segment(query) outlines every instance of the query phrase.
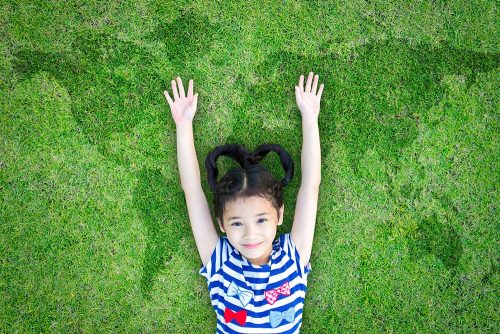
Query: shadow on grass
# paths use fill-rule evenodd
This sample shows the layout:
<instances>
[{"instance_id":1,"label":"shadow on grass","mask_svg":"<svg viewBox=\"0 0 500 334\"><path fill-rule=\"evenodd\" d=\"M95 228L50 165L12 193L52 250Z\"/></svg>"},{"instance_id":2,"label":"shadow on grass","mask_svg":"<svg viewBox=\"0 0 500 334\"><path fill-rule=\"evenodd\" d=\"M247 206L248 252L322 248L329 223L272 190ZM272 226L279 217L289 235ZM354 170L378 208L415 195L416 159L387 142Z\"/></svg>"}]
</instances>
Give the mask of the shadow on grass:
<instances>
[{"instance_id":1,"label":"shadow on grass","mask_svg":"<svg viewBox=\"0 0 500 334\"><path fill-rule=\"evenodd\" d=\"M454 273L463 252L463 248L461 239L455 228L449 224L440 221L435 213L431 217L421 220L414 236L409 239L410 253L414 259L419 258L423 255L428 253L433 254L442 261L446 268L450 270Z\"/></svg>"},{"instance_id":2,"label":"shadow on grass","mask_svg":"<svg viewBox=\"0 0 500 334\"><path fill-rule=\"evenodd\" d=\"M149 116L143 112L152 101L164 104L163 90L166 83L157 73L164 70L156 68L153 57L148 50L130 42L120 40L113 36L87 31L81 31L75 36L72 53L54 52L26 49L16 52L13 64L16 72L21 75L21 79L28 79L40 71L46 71L68 90L72 100L71 111L80 129L89 141L104 156L118 164L128 166L130 163L125 156L111 151L108 142L113 134L123 132L131 132L136 125ZM158 170L143 169L137 176L139 180L138 186L134 191L134 204L147 230L146 252L144 256L143 273L140 284L143 296L149 299L155 278L179 247L179 242L184 235L191 235L189 223L186 219L186 210L178 210L185 207L183 192L174 192L179 188L165 183L165 179ZM150 37L166 43L169 47L164 55L176 69L175 73L182 73L188 77L196 77L184 65L194 53L199 56L207 49L213 39L211 33L218 28L210 25L207 18L188 13L170 24L159 26ZM203 38L188 32L197 31L204 31ZM161 122L165 120L151 120Z\"/></svg>"},{"instance_id":3,"label":"shadow on grass","mask_svg":"<svg viewBox=\"0 0 500 334\"><path fill-rule=\"evenodd\" d=\"M294 85L298 85L298 77L302 74L307 77L310 70L321 77L318 84L325 83L319 122L322 143L341 142L348 149L351 169L359 176L358 164L368 149L373 148L383 156L390 165L397 166L399 153L414 141L417 135L418 122L425 120L429 109L443 98L446 88L440 81L445 75L454 74L464 76L467 86L471 86L479 72L487 72L497 67L500 62L499 54L480 53L459 49L446 45L436 49L427 44L411 46L402 40L387 40L379 42L367 44L354 48L346 60L334 55L306 57L288 52L277 52L268 56L266 61L259 65L255 74L259 83L248 87L243 110L252 109L272 101L273 110L266 110L258 126L262 126L268 115L282 112L285 106L292 106L291 114L282 116L293 124L292 128L300 130L301 120L295 105ZM289 142L290 134L285 131L255 131L250 138L257 143L273 140L294 147L294 151L299 152L302 144L299 136L294 142ZM234 128L241 131L235 131L230 139L236 141L243 128L253 120L243 118L234 120ZM328 156L330 145L322 145L322 155Z\"/></svg>"},{"instance_id":4,"label":"shadow on grass","mask_svg":"<svg viewBox=\"0 0 500 334\"><path fill-rule=\"evenodd\" d=\"M500 55L461 50L445 44L437 49L425 44L411 46L403 40L389 40L355 47L346 58L331 54L304 56L288 52L277 52L270 54L265 62L259 64L255 72L257 83L252 85L241 76L235 81L244 96L241 110L230 120L233 131L227 138L227 142L238 142L252 149L264 142L279 142L294 156L300 156L301 144L301 120L295 104L294 88L301 73L307 76L311 70L320 75L320 82L325 84L319 123L322 143L322 155L327 156L330 149L329 142L341 142L348 149L350 165L357 176L359 162L370 148L379 152L389 167L397 169L399 153L416 139L419 121L426 119L428 110L444 97L445 88L440 81L445 75L456 74L464 77L467 85L473 83L477 74L497 68ZM152 104L165 104L162 92L166 84L158 74L162 69L155 68L155 57L146 48L103 34L84 31L75 36L72 53L49 53L37 50L23 49L14 54L14 69L24 80L40 71L46 71L55 77L68 91L72 100L71 111L81 130L100 153L119 164L130 166L126 156L109 151L108 141L111 135L118 132L128 132L148 115L142 111ZM190 232L186 220L186 211L178 211L179 206L185 207L182 192L171 192L179 187L166 184L159 171L143 170L138 175L139 183L134 193L134 202L148 231L146 251L141 282L142 291L147 296L151 290L154 278L177 249L180 238ZM209 24L206 18L184 15L171 24L156 28L147 38L167 43L167 51L165 55L173 66L172 78L179 73L202 83L202 75L186 65L193 56L201 57L211 44L218 27ZM420 231L421 238L415 239L415 247L437 252L447 267L455 267L462 250L458 233L433 219L422 223ZM273 119L283 119L292 131L288 132L279 127L268 126L269 115ZM273 110L252 111L271 103ZM204 31L203 39L187 31ZM438 240L451 240L449 248ZM278 116L270 115L281 112Z\"/></svg>"},{"instance_id":5,"label":"shadow on grass","mask_svg":"<svg viewBox=\"0 0 500 334\"><path fill-rule=\"evenodd\" d=\"M29 78L39 71L44 71L49 73L68 90L72 100L72 113L81 130L100 153L117 163L128 166L129 162L122 155L111 152L107 143L113 133L122 132L129 132L142 120L163 122L165 120L150 120L144 110L152 103L158 103L165 107L164 89L171 86L157 74L165 69L158 68L156 60L149 50L131 42L119 40L114 36L85 30L77 33L72 45L73 49L71 53L50 53L38 50L24 49L15 53L13 64L16 72L21 75L21 79ZM167 51L162 55L175 69L173 76L182 73L183 77L195 78L196 82L202 82L185 65L195 53L199 58L207 48L213 38L211 33L218 28L208 24L207 18L190 14L158 28L150 37L167 44ZM203 39L188 33L193 29L208 32L203 34Z\"/></svg>"},{"instance_id":6,"label":"shadow on grass","mask_svg":"<svg viewBox=\"0 0 500 334\"><path fill-rule=\"evenodd\" d=\"M138 187L134 188L133 201L147 230L147 241L143 265L143 273L140 286L144 297L149 299L153 284L154 279L157 275L165 266L178 249L179 243L183 236L190 234L190 226L185 217L185 210L178 210L184 199L183 193L175 192L173 187L165 182L165 178L158 170L152 170L144 169L139 172L138 179L139 177Z\"/></svg>"}]
</instances>

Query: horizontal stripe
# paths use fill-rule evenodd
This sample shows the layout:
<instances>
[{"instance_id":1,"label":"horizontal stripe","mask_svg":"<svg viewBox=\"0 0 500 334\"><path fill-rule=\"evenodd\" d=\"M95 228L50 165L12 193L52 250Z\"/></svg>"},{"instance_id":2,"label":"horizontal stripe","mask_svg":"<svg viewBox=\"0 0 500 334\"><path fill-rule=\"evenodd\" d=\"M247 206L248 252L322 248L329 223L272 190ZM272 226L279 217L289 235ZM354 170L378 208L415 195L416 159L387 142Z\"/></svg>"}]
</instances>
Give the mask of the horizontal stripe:
<instances>
[{"instance_id":1,"label":"horizontal stripe","mask_svg":"<svg viewBox=\"0 0 500 334\"><path fill-rule=\"evenodd\" d=\"M307 276L311 270L310 263L306 266L301 266L299 254L289 234L282 234L273 243L270 262L262 266L254 265L241 255L231 244L225 236L219 238L215 248L211 255L208 263L199 270L200 274L206 278L211 300L217 319L217 333L298 333L301 325L304 301L307 290ZM292 307L294 311L294 320L290 323L283 318L276 328L272 328L270 322L271 311L284 313ZM224 317L226 309L236 312L245 310L246 316L244 325L240 325L235 319L227 323ZM237 287L236 291L244 292L241 297L236 293L231 296L226 295L232 284ZM275 297L270 303L266 298L265 291L277 290ZM287 283L290 290L289 296L278 292L280 287L285 287Z\"/></svg>"},{"instance_id":2,"label":"horizontal stripe","mask_svg":"<svg viewBox=\"0 0 500 334\"><path fill-rule=\"evenodd\" d=\"M217 322L217 326L218 330L222 333L234 333L238 334L255 333L260 333L258 334L267 333L271 334L274 333L299 333L299 329L302 321L302 313L295 318L295 321L292 323L288 323L284 320L281 325L274 328L267 324L263 325L246 322L245 325L241 326L237 322L233 321L226 323L223 316Z\"/></svg>"},{"instance_id":3,"label":"horizontal stripe","mask_svg":"<svg viewBox=\"0 0 500 334\"><path fill-rule=\"evenodd\" d=\"M219 303L215 313L222 315L224 315L225 308L228 307L235 312L245 309L247 313L247 319L259 319L268 318L270 310L274 311L281 312L287 311L291 306L295 308L299 307L301 313L302 311L303 303L298 300L304 297L302 296L298 296L296 299L292 300L292 303L285 302L284 300L280 301L279 300L274 304L259 310L259 312L255 312L248 308L244 307L240 304L236 302L233 304L228 301L224 303ZM259 320L258 322L263 322Z\"/></svg>"}]
</instances>

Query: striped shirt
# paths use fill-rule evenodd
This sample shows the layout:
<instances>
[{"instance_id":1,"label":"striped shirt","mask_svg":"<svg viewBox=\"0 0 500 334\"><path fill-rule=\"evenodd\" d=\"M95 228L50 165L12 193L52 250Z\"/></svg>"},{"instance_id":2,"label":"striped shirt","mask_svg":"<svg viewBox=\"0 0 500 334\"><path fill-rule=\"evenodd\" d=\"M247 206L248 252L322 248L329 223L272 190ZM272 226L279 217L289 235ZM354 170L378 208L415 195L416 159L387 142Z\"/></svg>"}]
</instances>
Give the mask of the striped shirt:
<instances>
[{"instance_id":1,"label":"striped shirt","mask_svg":"<svg viewBox=\"0 0 500 334\"><path fill-rule=\"evenodd\" d=\"M298 333L302 322L303 305L307 287L307 277L312 268L309 262L305 267L301 265L298 251L289 233L281 235L274 241L269 262L263 265L254 265L238 252L230 243L226 236L220 237L208 263L200 268L199 273L206 278L212 305L215 311L217 319L217 333Z\"/></svg>"}]
</instances>

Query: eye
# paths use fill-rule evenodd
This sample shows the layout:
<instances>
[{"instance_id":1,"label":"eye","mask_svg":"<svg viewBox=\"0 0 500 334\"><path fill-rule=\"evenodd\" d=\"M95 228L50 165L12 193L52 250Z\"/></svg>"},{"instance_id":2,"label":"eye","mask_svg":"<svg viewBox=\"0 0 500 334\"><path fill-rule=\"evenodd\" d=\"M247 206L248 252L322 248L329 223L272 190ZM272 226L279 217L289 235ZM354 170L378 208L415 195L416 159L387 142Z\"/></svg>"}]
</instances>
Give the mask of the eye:
<instances>
[{"instance_id":1,"label":"eye","mask_svg":"<svg viewBox=\"0 0 500 334\"><path fill-rule=\"evenodd\" d=\"M267 221L267 219L259 219L259 221L263 221L263 223Z\"/></svg>"},{"instance_id":2,"label":"eye","mask_svg":"<svg viewBox=\"0 0 500 334\"><path fill-rule=\"evenodd\" d=\"M232 223L231 226L240 226L235 224L241 224L238 222L234 222L236 223Z\"/></svg>"}]
</instances>

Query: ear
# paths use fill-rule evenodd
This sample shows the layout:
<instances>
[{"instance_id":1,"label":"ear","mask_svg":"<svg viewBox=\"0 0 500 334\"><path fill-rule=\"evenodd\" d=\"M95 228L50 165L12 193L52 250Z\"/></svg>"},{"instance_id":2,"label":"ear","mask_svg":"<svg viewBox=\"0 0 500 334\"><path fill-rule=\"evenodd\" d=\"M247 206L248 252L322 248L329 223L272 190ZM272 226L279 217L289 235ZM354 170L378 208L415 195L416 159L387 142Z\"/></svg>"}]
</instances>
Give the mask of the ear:
<instances>
[{"instance_id":1,"label":"ear","mask_svg":"<svg viewBox=\"0 0 500 334\"><path fill-rule=\"evenodd\" d=\"M278 225L280 225L284 222L283 221L284 205L285 204L283 204L279 211L280 213L280 218L279 220Z\"/></svg>"},{"instance_id":2,"label":"ear","mask_svg":"<svg viewBox=\"0 0 500 334\"><path fill-rule=\"evenodd\" d=\"M223 227L221 220L218 218L217 219L218 223L221 231L224 233L226 233Z\"/></svg>"}]
</instances>

